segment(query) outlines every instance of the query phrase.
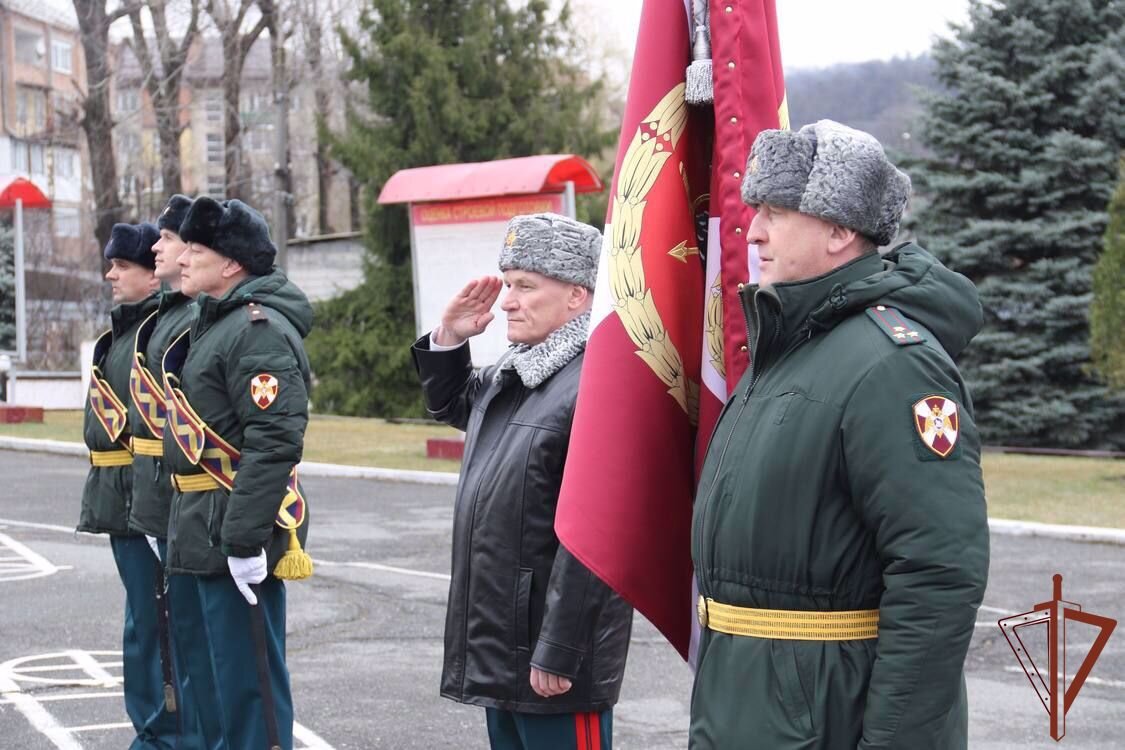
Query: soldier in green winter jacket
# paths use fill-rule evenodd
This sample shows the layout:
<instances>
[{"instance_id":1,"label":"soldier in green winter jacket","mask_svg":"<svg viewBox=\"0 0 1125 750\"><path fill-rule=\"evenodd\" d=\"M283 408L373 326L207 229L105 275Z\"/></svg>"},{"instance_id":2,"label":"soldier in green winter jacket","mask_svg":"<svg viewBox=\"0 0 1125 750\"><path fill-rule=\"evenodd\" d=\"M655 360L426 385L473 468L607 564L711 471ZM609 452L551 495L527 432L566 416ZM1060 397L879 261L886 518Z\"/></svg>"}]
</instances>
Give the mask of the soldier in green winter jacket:
<instances>
[{"instance_id":1,"label":"soldier in green winter jacket","mask_svg":"<svg viewBox=\"0 0 1125 750\"><path fill-rule=\"evenodd\" d=\"M743 184L743 199L757 210L748 234L760 257L760 281L740 291L748 326L751 364L724 410L709 446L694 512L692 550L699 588L701 635L691 713L690 746L693 750L747 748L786 750L965 748L967 744L967 708L963 665L987 579L989 544L979 442L968 390L953 361L981 327L982 312L974 286L913 243L902 244L881 257L875 249L895 238L910 189L909 179L887 161L882 148L873 137L827 120L795 131L763 131L754 143Z\"/></svg>"},{"instance_id":2,"label":"soldier in green winter jacket","mask_svg":"<svg viewBox=\"0 0 1125 750\"><path fill-rule=\"evenodd\" d=\"M130 382L129 422L133 437L133 496L129 517L130 529L144 533L153 551L152 563L156 568L157 589L152 606L157 607L162 673L167 703L170 699L179 717L179 747L219 748L222 735L206 643L198 637L204 628L195 580L189 576L165 577L162 568L173 487L161 437L167 420L161 365L167 346L189 327L195 310L192 300L180 291L180 269L177 260L187 246L178 235L179 226L192 204L192 199L180 194L173 195L156 220L159 236L152 249L155 257L155 274L162 284L157 311L149 315L137 330Z\"/></svg>"},{"instance_id":3,"label":"soldier in green winter jacket","mask_svg":"<svg viewBox=\"0 0 1125 750\"><path fill-rule=\"evenodd\" d=\"M155 277L152 247L159 234L152 224L128 225L115 223L103 255L111 264L106 276L112 292L111 328L96 340L93 356L92 371L84 417L84 439L90 451L91 465L83 492L78 531L109 534L114 559L126 593L124 629L122 643L125 708L136 734L129 748L172 748L177 740L177 717L165 707L159 647L156 598L157 572L153 556L143 536L128 528L133 482L131 434L128 417L130 398L129 378L136 332L142 321L156 309L158 281Z\"/></svg>"},{"instance_id":4,"label":"soldier in green winter jacket","mask_svg":"<svg viewBox=\"0 0 1125 750\"><path fill-rule=\"evenodd\" d=\"M197 197L178 230L188 247L179 259L182 292L195 298L198 311L189 333L172 342L162 363L169 408L163 448L175 488L168 527L167 568L171 575L192 575L198 587L225 746L234 750L271 747L292 748L293 709L285 657L285 588L281 579L311 576L311 561L301 548L308 526L303 496L294 469L301 459L308 414L309 367L302 340L312 325L312 309L305 295L273 265L276 252L262 214L238 200L219 201ZM256 668L266 663L269 678L260 682Z\"/></svg>"}]
</instances>

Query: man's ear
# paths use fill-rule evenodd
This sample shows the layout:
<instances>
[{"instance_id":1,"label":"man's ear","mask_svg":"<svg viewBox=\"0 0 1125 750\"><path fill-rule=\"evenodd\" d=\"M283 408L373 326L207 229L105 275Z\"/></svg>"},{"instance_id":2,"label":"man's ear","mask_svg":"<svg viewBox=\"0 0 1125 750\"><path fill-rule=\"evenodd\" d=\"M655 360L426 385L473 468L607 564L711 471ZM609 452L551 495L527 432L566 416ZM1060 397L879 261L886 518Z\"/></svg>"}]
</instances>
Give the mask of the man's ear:
<instances>
[{"instance_id":1,"label":"man's ear","mask_svg":"<svg viewBox=\"0 0 1125 750\"><path fill-rule=\"evenodd\" d=\"M834 256L842 253L846 253L857 248L863 244L863 238L856 230L836 224L831 223L828 238L828 254Z\"/></svg>"},{"instance_id":2,"label":"man's ear","mask_svg":"<svg viewBox=\"0 0 1125 750\"><path fill-rule=\"evenodd\" d=\"M228 279L238 275L244 271L244 267L239 262L229 258L228 257L222 271L222 276L224 279Z\"/></svg>"},{"instance_id":3,"label":"man's ear","mask_svg":"<svg viewBox=\"0 0 1125 750\"><path fill-rule=\"evenodd\" d=\"M570 293L568 297L568 309L573 310L577 310L583 308L589 300L592 293L586 287L579 284L572 284Z\"/></svg>"}]
</instances>

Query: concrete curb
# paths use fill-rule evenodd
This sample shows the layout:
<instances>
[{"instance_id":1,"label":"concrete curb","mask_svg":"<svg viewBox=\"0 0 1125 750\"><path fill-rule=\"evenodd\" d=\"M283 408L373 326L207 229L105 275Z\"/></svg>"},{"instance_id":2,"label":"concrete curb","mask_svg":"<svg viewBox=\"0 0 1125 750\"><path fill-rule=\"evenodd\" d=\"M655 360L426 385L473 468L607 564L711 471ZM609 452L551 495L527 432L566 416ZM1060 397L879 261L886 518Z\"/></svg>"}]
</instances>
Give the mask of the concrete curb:
<instances>
[{"instance_id":1,"label":"concrete curb","mask_svg":"<svg viewBox=\"0 0 1125 750\"><path fill-rule=\"evenodd\" d=\"M989 525L992 533L1005 535L1043 537L1075 541L1121 545L1125 546L1125 529L1071 525L1045 524L1046 523L989 518Z\"/></svg>"},{"instance_id":2,"label":"concrete curb","mask_svg":"<svg viewBox=\"0 0 1125 750\"><path fill-rule=\"evenodd\" d=\"M302 462L299 466L299 474L306 476L341 478L372 479L395 482L445 486L457 486L459 475L455 473L412 470L403 470L310 462Z\"/></svg>"},{"instance_id":3,"label":"concrete curb","mask_svg":"<svg viewBox=\"0 0 1125 750\"><path fill-rule=\"evenodd\" d=\"M1044 537L1071 541L1112 544L1125 546L1125 529L1055 524L989 518L989 525L992 533L1003 535ZM385 481L442 486L456 486L459 474L444 472L412 471L311 462L302 462L300 472L306 476L334 478L374 479ZM85 457L89 453L82 443L0 436L0 450L23 451Z\"/></svg>"},{"instance_id":4,"label":"concrete curb","mask_svg":"<svg viewBox=\"0 0 1125 750\"><path fill-rule=\"evenodd\" d=\"M85 457L89 455L89 451L84 444L80 443L53 440L18 438L6 436L0 436L0 449L27 452L47 453Z\"/></svg>"}]
</instances>

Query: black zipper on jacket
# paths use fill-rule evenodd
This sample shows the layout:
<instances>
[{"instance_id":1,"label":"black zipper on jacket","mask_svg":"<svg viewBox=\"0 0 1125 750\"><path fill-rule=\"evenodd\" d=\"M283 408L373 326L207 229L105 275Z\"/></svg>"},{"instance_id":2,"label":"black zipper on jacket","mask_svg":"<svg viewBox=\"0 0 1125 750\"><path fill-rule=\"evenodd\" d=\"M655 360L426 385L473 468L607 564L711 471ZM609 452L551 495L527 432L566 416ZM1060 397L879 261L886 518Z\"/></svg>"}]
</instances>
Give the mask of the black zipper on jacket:
<instances>
[{"instance_id":1,"label":"black zipper on jacket","mask_svg":"<svg viewBox=\"0 0 1125 750\"><path fill-rule=\"evenodd\" d=\"M754 318L754 331L751 330L750 317L743 314L746 325L748 345L753 343L753 348L750 353L751 379L733 422L734 425L740 420L748 403L749 396L761 372L760 368L756 367L760 345L761 328L755 294L751 304L751 312ZM730 442L728 434L717 461L713 478L711 491L705 500L701 510L701 515L696 534L696 542L701 552L703 551L702 534L705 526L709 508L716 486L715 480L719 476ZM701 573L697 571L697 584L702 596L705 591ZM780 326L780 316L775 317L775 337ZM712 440L718 433L718 422L712 436Z\"/></svg>"},{"instance_id":2,"label":"black zipper on jacket","mask_svg":"<svg viewBox=\"0 0 1125 750\"><path fill-rule=\"evenodd\" d=\"M744 396L743 403L747 402L753 390L754 386L760 378L764 370L766 350L764 352L761 338L762 334L761 317L757 300L756 294L751 308L756 321L757 335L754 341L754 348L750 351L751 359L750 363L751 379ZM781 333L781 315L777 313L774 317L774 330L768 342L771 346Z\"/></svg>"},{"instance_id":3,"label":"black zipper on jacket","mask_svg":"<svg viewBox=\"0 0 1125 750\"><path fill-rule=\"evenodd\" d=\"M756 335L751 331L750 318L745 316L748 342L753 342L754 346L751 352L750 365L751 379L734 420L734 425L741 419L753 390L765 369L764 362L760 362L762 350L760 314L755 294L751 307ZM702 535L706 523L707 513L727 450L731 442L728 435L718 458L712 482L712 488L701 511L701 516L695 541L703 552ZM780 362L801 345L812 339L813 331L811 325L798 330L797 334L776 360ZM781 333L781 316L777 313L774 317L774 330L769 342L773 343ZM702 578L697 570L697 582L701 594L705 593ZM712 437L717 433L718 423Z\"/></svg>"},{"instance_id":4,"label":"black zipper on jacket","mask_svg":"<svg viewBox=\"0 0 1125 750\"><path fill-rule=\"evenodd\" d=\"M480 475L473 490L473 499L465 550L465 587L461 607L463 615L461 649L463 655L460 678L460 696L464 698L468 661L468 626L469 608L468 604L469 590L468 583L471 579L472 563L472 540L475 527L475 516L478 508L480 492L485 479L490 475L482 470L488 468L498 449L500 443L494 443L485 457ZM488 415L487 410L508 385L507 379L516 375L513 369L510 374L500 371L501 382L494 384L490 383L486 388L496 388L496 392L492 394L484 408L481 418L481 426ZM515 396L515 401L511 408L508 422L518 412L527 390L521 384ZM468 465L468 456L462 465ZM474 454L479 446L474 445Z\"/></svg>"}]
</instances>

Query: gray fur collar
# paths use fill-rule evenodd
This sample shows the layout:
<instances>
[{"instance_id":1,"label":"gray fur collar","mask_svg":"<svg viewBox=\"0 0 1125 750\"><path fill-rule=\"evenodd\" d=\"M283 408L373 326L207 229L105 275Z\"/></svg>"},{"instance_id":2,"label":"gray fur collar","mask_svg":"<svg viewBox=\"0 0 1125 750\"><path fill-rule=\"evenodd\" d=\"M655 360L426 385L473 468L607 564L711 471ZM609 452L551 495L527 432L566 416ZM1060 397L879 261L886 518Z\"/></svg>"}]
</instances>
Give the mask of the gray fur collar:
<instances>
[{"instance_id":1,"label":"gray fur collar","mask_svg":"<svg viewBox=\"0 0 1125 750\"><path fill-rule=\"evenodd\" d=\"M585 349L590 318L590 313L586 312L571 320L553 332L542 342L534 346L519 344L511 347L498 365L495 377L498 381L504 371L515 369L525 387L536 388L580 354Z\"/></svg>"}]
</instances>

